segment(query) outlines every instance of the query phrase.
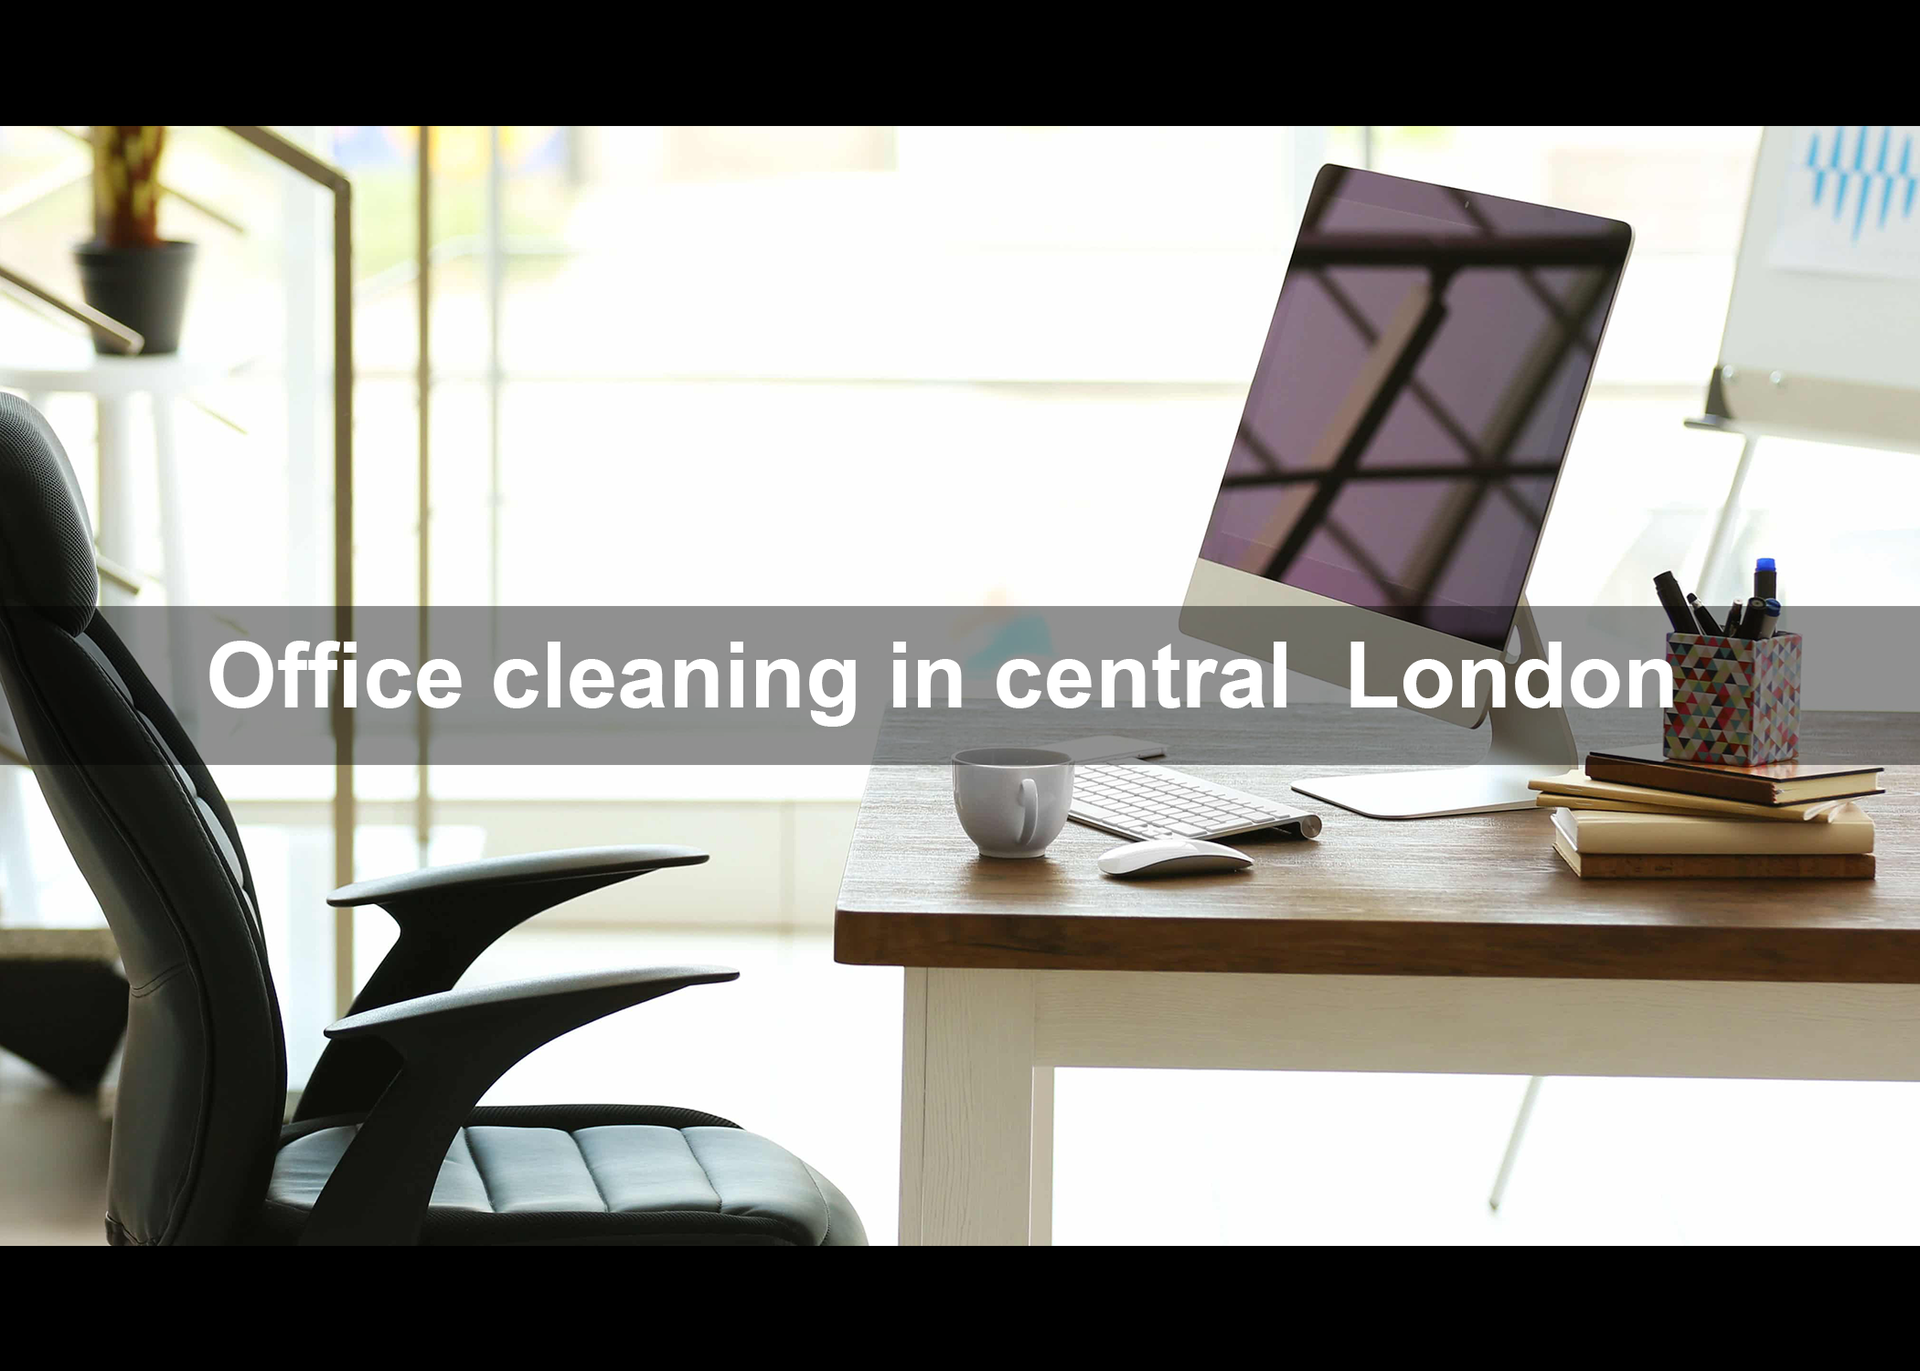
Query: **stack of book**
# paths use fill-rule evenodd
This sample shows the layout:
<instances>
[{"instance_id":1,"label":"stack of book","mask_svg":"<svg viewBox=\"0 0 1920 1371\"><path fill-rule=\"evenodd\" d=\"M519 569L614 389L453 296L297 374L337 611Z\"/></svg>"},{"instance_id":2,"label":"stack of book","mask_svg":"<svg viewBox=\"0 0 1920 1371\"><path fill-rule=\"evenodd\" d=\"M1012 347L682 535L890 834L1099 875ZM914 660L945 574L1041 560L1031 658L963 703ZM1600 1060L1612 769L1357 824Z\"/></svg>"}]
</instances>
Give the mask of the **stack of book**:
<instances>
[{"instance_id":1,"label":"stack of book","mask_svg":"<svg viewBox=\"0 0 1920 1371\"><path fill-rule=\"evenodd\" d=\"M1554 851L1581 877L1804 878L1871 878L1875 873L1873 822L1856 800L1879 793L1879 767L1788 762L1753 766L1668 761L1656 753L1594 753L1588 755L1585 769L1531 782L1540 806L1554 809Z\"/></svg>"}]
</instances>

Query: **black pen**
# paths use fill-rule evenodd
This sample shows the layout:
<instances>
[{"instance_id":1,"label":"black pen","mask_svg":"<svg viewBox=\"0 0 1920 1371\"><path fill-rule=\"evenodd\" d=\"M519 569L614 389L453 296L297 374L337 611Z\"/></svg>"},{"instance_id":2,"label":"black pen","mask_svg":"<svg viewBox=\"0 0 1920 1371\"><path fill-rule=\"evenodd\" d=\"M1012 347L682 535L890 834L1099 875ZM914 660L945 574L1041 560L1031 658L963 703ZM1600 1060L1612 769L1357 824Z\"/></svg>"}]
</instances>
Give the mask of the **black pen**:
<instances>
[{"instance_id":1,"label":"black pen","mask_svg":"<svg viewBox=\"0 0 1920 1371\"><path fill-rule=\"evenodd\" d=\"M1715 620L1709 610L1699 602L1696 595L1689 593L1686 598L1700 632L1709 636L1722 636L1722 628Z\"/></svg>"},{"instance_id":2,"label":"black pen","mask_svg":"<svg viewBox=\"0 0 1920 1371\"><path fill-rule=\"evenodd\" d=\"M1736 636L1750 640L1762 636L1760 631L1765 619L1766 609L1766 602L1759 597L1752 597L1746 603Z\"/></svg>"}]
</instances>

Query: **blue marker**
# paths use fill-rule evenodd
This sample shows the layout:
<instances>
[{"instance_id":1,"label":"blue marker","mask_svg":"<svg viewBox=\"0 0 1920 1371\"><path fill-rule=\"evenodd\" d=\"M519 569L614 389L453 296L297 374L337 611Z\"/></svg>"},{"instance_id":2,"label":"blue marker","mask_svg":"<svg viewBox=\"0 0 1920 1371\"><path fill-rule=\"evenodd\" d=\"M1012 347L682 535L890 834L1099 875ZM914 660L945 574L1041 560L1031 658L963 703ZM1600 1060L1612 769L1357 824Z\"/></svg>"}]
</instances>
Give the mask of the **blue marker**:
<instances>
[{"instance_id":1,"label":"blue marker","mask_svg":"<svg viewBox=\"0 0 1920 1371\"><path fill-rule=\"evenodd\" d=\"M1776 560L1768 556L1757 559L1754 573L1753 592L1754 596L1764 600L1774 598L1777 594Z\"/></svg>"},{"instance_id":2,"label":"blue marker","mask_svg":"<svg viewBox=\"0 0 1920 1371\"><path fill-rule=\"evenodd\" d=\"M1761 638L1771 637L1775 633L1782 611L1780 600L1768 597L1764 602L1764 613L1757 636Z\"/></svg>"}]
</instances>

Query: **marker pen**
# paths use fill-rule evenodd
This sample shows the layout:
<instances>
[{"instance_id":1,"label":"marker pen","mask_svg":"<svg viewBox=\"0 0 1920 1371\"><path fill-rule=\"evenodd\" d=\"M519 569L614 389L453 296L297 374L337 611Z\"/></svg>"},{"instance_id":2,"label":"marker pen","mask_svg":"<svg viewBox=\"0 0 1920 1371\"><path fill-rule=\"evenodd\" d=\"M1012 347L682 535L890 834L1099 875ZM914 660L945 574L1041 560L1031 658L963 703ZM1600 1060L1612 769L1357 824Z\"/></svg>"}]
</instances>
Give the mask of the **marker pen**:
<instances>
[{"instance_id":1,"label":"marker pen","mask_svg":"<svg viewBox=\"0 0 1920 1371\"><path fill-rule=\"evenodd\" d=\"M1739 629L1736 636L1751 640L1761 636L1761 627L1764 622L1766 612L1764 599L1754 597L1747 600L1741 619Z\"/></svg>"},{"instance_id":2,"label":"marker pen","mask_svg":"<svg viewBox=\"0 0 1920 1371\"><path fill-rule=\"evenodd\" d=\"M1767 598L1764 602L1764 615L1759 636L1763 638L1774 636L1782 611L1781 602L1775 598Z\"/></svg>"},{"instance_id":3,"label":"marker pen","mask_svg":"<svg viewBox=\"0 0 1920 1371\"><path fill-rule=\"evenodd\" d=\"M1681 634L1693 634L1699 632L1699 626L1684 594L1680 590L1677 582L1670 570L1658 574L1654 579L1654 586L1659 599L1669 618L1672 631Z\"/></svg>"},{"instance_id":4,"label":"marker pen","mask_svg":"<svg viewBox=\"0 0 1920 1371\"><path fill-rule=\"evenodd\" d=\"M1722 629L1710 612L1698 600L1694 594L1689 593L1686 598L1700 632L1709 636L1722 636Z\"/></svg>"},{"instance_id":5,"label":"marker pen","mask_svg":"<svg viewBox=\"0 0 1920 1371\"><path fill-rule=\"evenodd\" d=\"M1777 579L1775 558L1761 557L1756 560L1753 582L1753 595L1763 600L1775 598L1777 594Z\"/></svg>"}]
</instances>

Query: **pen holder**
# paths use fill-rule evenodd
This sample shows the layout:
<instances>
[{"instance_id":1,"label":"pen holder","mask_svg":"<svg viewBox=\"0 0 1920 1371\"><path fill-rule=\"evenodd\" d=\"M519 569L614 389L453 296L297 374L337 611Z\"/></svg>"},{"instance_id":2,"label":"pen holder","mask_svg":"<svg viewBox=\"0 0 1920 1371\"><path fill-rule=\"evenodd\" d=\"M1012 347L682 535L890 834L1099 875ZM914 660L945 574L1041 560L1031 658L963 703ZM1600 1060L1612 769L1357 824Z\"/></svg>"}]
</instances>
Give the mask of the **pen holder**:
<instances>
[{"instance_id":1,"label":"pen holder","mask_svg":"<svg viewBox=\"0 0 1920 1371\"><path fill-rule=\"evenodd\" d=\"M1761 640L1674 633L1667 636L1667 658L1674 680L1673 708L1665 712L1664 754L1669 760L1758 765L1794 759L1797 753L1802 657L1800 635L1784 632Z\"/></svg>"}]
</instances>

